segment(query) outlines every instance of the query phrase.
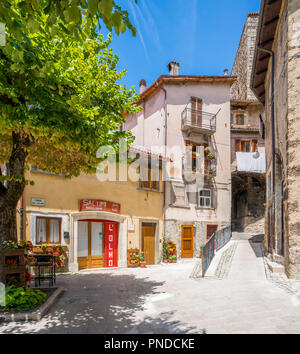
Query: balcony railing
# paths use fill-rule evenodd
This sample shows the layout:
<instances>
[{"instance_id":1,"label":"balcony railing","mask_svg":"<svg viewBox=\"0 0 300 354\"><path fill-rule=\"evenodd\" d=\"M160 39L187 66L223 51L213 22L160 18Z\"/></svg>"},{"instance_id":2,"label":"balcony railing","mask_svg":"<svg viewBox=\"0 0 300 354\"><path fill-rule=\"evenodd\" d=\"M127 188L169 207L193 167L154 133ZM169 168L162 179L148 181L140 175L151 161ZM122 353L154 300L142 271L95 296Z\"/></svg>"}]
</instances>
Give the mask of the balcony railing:
<instances>
[{"instance_id":1,"label":"balcony railing","mask_svg":"<svg viewBox=\"0 0 300 354\"><path fill-rule=\"evenodd\" d=\"M209 134L209 135L213 134L216 130L216 115L214 114L201 111L193 110L192 109L187 107L182 113L182 130L188 132L195 132Z\"/></svg>"},{"instance_id":2,"label":"balcony railing","mask_svg":"<svg viewBox=\"0 0 300 354\"><path fill-rule=\"evenodd\" d=\"M195 173L199 172L205 175L206 176L214 177L216 176L217 166L216 160L212 161L205 160L203 168L201 166L197 166L196 158L192 158L192 155L188 154L187 153L183 160L183 170L185 174Z\"/></svg>"}]
</instances>

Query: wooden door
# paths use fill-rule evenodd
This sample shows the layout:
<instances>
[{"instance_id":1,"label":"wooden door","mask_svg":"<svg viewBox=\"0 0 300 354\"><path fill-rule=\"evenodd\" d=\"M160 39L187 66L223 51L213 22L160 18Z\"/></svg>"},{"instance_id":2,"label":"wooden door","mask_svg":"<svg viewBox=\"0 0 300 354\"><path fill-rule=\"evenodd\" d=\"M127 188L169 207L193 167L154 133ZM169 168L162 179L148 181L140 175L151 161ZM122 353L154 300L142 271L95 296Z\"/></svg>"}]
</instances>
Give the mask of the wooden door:
<instances>
[{"instance_id":1,"label":"wooden door","mask_svg":"<svg viewBox=\"0 0 300 354\"><path fill-rule=\"evenodd\" d=\"M85 221L78 221L78 263L79 269L83 269L98 268L104 267L104 259L103 252L104 248L103 235L103 223L99 222Z\"/></svg>"},{"instance_id":2,"label":"wooden door","mask_svg":"<svg viewBox=\"0 0 300 354\"><path fill-rule=\"evenodd\" d=\"M156 224L148 223L143 223L142 226L142 252L144 252L145 258L145 260L148 265L152 265L155 264L155 236Z\"/></svg>"},{"instance_id":3,"label":"wooden door","mask_svg":"<svg viewBox=\"0 0 300 354\"><path fill-rule=\"evenodd\" d=\"M192 125L201 127L202 125L202 99L201 99L193 97L191 99L191 111Z\"/></svg>"},{"instance_id":4,"label":"wooden door","mask_svg":"<svg viewBox=\"0 0 300 354\"><path fill-rule=\"evenodd\" d=\"M216 225L207 225L207 240L209 240L213 234L217 231L218 226Z\"/></svg>"},{"instance_id":5,"label":"wooden door","mask_svg":"<svg viewBox=\"0 0 300 354\"><path fill-rule=\"evenodd\" d=\"M184 258L193 258L193 226L182 226L182 233L181 252L181 257Z\"/></svg>"}]
</instances>

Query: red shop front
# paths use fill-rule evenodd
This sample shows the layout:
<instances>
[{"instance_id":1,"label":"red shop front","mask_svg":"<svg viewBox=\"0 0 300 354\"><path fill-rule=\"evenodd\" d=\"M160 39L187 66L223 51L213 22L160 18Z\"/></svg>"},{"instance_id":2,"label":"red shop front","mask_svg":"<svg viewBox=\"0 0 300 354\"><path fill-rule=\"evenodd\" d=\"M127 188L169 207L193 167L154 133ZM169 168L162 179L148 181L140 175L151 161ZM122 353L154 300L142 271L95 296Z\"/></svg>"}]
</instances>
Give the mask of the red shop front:
<instances>
[{"instance_id":1,"label":"red shop front","mask_svg":"<svg viewBox=\"0 0 300 354\"><path fill-rule=\"evenodd\" d=\"M78 253L77 257L79 269L86 269L108 267L118 267L118 222L99 219L86 219L78 221ZM120 209L116 207L119 204L96 200L98 201L90 201L85 203L84 205L89 205L89 212L94 205L98 212L102 208L111 208L111 203L116 213ZM80 210L85 211L87 210L82 203L84 201L80 201Z\"/></svg>"}]
</instances>

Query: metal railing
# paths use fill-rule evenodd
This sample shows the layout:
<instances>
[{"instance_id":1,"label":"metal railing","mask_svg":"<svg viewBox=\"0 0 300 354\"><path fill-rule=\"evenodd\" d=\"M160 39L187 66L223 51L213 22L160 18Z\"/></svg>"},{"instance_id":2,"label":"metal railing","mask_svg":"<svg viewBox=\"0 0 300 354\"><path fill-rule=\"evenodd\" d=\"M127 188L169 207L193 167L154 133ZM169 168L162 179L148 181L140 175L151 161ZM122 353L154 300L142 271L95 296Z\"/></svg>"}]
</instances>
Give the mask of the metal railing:
<instances>
[{"instance_id":1,"label":"metal railing","mask_svg":"<svg viewBox=\"0 0 300 354\"><path fill-rule=\"evenodd\" d=\"M208 113L203 111L193 110L190 108L185 108L185 109L182 113L182 126L184 127L186 126L194 128L199 128L203 130L206 130L214 132L216 131L216 115L211 113Z\"/></svg>"},{"instance_id":2,"label":"metal railing","mask_svg":"<svg viewBox=\"0 0 300 354\"><path fill-rule=\"evenodd\" d=\"M213 234L213 236L209 239L205 245L202 250L202 277L204 277L208 269L210 264L214 257L215 253L215 234Z\"/></svg>"},{"instance_id":3,"label":"metal railing","mask_svg":"<svg viewBox=\"0 0 300 354\"><path fill-rule=\"evenodd\" d=\"M218 251L230 241L232 233L231 232L231 226L228 227L216 232L216 251Z\"/></svg>"},{"instance_id":4,"label":"metal railing","mask_svg":"<svg viewBox=\"0 0 300 354\"><path fill-rule=\"evenodd\" d=\"M204 162L204 166L201 166L201 159L199 159L198 166L195 158L193 158L192 153L186 153L183 158L182 164L182 168L185 173L196 172L202 172L202 174L209 176L216 176L217 167L217 163L216 160L212 161L206 161Z\"/></svg>"},{"instance_id":5,"label":"metal railing","mask_svg":"<svg viewBox=\"0 0 300 354\"><path fill-rule=\"evenodd\" d=\"M231 230L231 226L230 226L218 231L209 239L205 245L202 250L202 277L205 277L205 275L215 255L215 252L219 250L227 244L230 240L232 235Z\"/></svg>"}]
</instances>

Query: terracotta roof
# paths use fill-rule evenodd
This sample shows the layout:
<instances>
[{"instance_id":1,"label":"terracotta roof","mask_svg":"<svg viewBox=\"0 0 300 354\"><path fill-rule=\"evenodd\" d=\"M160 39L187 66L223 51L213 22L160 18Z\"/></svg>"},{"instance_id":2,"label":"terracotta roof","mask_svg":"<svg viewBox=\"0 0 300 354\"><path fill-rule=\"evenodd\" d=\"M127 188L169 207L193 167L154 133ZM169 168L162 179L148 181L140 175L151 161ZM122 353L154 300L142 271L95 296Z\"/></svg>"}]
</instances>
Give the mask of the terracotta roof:
<instances>
[{"instance_id":1,"label":"terracotta roof","mask_svg":"<svg viewBox=\"0 0 300 354\"><path fill-rule=\"evenodd\" d=\"M256 46L254 58L251 81L251 87L254 93L259 100L264 104L265 102L265 81L266 75L268 70L269 62L271 58L270 54L258 49L258 47L264 48L268 50L272 50L273 46L274 38L278 23L282 4L282 0L262 0L261 5L260 15L256 42Z\"/></svg>"},{"instance_id":2,"label":"terracotta roof","mask_svg":"<svg viewBox=\"0 0 300 354\"><path fill-rule=\"evenodd\" d=\"M261 105L261 102L257 101L245 101L231 100L231 106L235 107L248 106L254 106Z\"/></svg>"},{"instance_id":3,"label":"terracotta roof","mask_svg":"<svg viewBox=\"0 0 300 354\"><path fill-rule=\"evenodd\" d=\"M230 76L200 76L180 75L176 76L162 75L150 86L140 95L140 102L143 100L156 90L157 88L166 83L177 84L188 82L215 82L230 83L231 86L236 80L236 77Z\"/></svg>"}]
</instances>

